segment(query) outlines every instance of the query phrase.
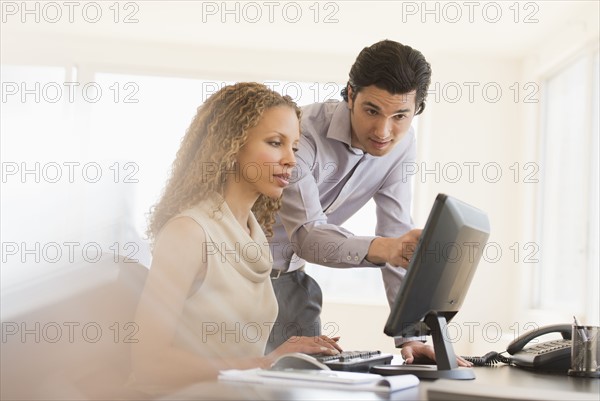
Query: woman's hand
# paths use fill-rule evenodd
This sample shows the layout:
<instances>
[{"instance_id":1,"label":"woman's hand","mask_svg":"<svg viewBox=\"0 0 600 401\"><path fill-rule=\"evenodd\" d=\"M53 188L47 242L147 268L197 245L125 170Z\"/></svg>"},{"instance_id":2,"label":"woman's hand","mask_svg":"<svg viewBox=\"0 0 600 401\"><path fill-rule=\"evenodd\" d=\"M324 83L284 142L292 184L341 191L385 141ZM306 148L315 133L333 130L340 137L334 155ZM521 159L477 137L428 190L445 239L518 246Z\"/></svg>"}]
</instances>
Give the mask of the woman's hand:
<instances>
[{"instance_id":1,"label":"woman's hand","mask_svg":"<svg viewBox=\"0 0 600 401\"><path fill-rule=\"evenodd\" d=\"M338 343L339 337L335 337L331 338L324 335L312 337L301 336L295 336L291 337L285 342L265 357L265 366L261 366L268 368L280 356L289 353L298 352L308 354L318 354L335 355L339 354L342 350Z\"/></svg>"}]
</instances>

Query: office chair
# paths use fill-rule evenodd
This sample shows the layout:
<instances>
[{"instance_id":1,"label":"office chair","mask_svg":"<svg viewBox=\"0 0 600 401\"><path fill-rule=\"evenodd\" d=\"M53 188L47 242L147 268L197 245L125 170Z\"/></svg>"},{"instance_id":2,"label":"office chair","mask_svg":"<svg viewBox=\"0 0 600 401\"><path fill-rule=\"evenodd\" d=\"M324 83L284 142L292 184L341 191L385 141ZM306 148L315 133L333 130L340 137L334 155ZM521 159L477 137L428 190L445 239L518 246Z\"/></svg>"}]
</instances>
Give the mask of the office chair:
<instances>
[{"instance_id":1,"label":"office chair","mask_svg":"<svg viewBox=\"0 0 600 401\"><path fill-rule=\"evenodd\" d=\"M137 340L134 316L148 270L143 265L106 254L96 263L83 263L67 267L21 290L3 298L3 309L13 311L2 315L2 350L1 354L2 372L2 399L139 399L145 397L125 386L130 370L130 343Z\"/></svg>"}]
</instances>

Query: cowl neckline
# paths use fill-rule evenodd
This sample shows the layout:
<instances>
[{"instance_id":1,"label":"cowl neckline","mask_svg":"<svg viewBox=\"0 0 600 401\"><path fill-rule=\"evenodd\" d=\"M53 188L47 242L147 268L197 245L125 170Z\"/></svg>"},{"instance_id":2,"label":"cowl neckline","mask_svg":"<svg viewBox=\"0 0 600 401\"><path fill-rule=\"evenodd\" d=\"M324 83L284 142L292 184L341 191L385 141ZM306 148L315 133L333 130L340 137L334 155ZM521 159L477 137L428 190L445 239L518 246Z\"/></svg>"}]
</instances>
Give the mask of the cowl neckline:
<instances>
[{"instance_id":1,"label":"cowl neckline","mask_svg":"<svg viewBox=\"0 0 600 401\"><path fill-rule=\"evenodd\" d=\"M272 266L272 259L268 242L261 227L253 213L249 213L248 224L250 234L242 228L230 209L224 198L218 195L214 195L194 207L200 209L208 218L202 221L208 227L212 237L207 239L207 252L218 255L220 261L231 264L241 275L254 282L261 282L269 278Z\"/></svg>"}]
</instances>

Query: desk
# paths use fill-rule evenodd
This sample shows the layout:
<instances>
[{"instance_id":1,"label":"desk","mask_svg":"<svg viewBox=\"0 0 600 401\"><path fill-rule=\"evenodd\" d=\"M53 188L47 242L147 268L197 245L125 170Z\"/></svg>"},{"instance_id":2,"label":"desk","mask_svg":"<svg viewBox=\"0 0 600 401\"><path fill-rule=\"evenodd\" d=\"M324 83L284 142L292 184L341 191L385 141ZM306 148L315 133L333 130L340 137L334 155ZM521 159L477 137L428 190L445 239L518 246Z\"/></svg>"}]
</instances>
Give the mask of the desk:
<instances>
[{"instance_id":1,"label":"desk","mask_svg":"<svg viewBox=\"0 0 600 401\"><path fill-rule=\"evenodd\" d=\"M531 372L507 365L492 367L475 367L476 379L464 381L436 380L422 380L420 386L388 394L371 392L316 389L308 387L280 387L263 385L229 384L212 382L196 384L163 398L165 400L290 400L428 400L428 391L431 391L431 399L440 400L454 399L459 400L512 400L516 399L527 400L600 400L600 380L571 377L566 375L546 374ZM449 391L458 392L457 396L453 398Z\"/></svg>"}]
</instances>

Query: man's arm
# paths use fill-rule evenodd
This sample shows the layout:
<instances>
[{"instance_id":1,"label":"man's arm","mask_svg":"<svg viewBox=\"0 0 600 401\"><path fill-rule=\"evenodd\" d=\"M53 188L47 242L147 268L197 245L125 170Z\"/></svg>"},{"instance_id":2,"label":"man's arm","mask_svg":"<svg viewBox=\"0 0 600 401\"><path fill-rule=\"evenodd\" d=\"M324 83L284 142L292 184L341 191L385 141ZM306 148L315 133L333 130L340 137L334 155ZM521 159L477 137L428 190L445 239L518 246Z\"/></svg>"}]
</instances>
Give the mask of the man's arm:
<instances>
[{"instance_id":1,"label":"man's arm","mask_svg":"<svg viewBox=\"0 0 600 401\"><path fill-rule=\"evenodd\" d=\"M329 222L326 213L322 210L317 183L311 174L306 174L297 181L286 188L284 192L284 201L279 213L280 218L291 241L294 253L308 262L333 267L377 266L365 260L370 244L376 238L372 236L357 236L342 227Z\"/></svg>"}]
</instances>

